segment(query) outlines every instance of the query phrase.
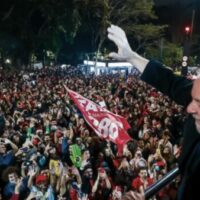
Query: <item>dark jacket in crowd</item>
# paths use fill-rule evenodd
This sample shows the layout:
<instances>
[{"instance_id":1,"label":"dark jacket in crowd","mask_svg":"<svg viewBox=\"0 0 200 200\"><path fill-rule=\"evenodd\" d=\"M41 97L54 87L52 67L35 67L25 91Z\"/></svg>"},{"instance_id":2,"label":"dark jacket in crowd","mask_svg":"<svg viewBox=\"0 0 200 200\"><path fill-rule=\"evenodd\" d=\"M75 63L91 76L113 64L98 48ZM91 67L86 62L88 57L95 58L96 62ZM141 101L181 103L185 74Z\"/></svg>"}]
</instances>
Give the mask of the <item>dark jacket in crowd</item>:
<instances>
[{"instance_id":1,"label":"dark jacket in crowd","mask_svg":"<svg viewBox=\"0 0 200 200\"><path fill-rule=\"evenodd\" d=\"M183 134L184 138L183 142L182 151L179 160L179 167L182 175L182 179L181 184L179 188L178 195L178 200L185 200L198 199L200 192L199 186L200 178L200 135L197 131L195 126L195 122L191 115L188 116L185 122ZM148 64L143 73L141 79L156 88L164 94L167 95L178 104L182 105L185 107L190 103L191 99L192 81L187 79L184 77L174 75L172 71L158 62L151 60Z\"/></svg>"}]
</instances>

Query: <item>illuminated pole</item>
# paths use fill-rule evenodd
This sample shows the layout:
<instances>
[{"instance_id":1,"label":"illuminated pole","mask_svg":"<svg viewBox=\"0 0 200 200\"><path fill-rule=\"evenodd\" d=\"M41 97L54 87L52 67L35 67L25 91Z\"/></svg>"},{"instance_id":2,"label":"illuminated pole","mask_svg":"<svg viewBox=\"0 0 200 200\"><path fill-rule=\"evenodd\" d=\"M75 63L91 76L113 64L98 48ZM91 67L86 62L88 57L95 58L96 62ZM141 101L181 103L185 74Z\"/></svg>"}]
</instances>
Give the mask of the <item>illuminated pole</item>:
<instances>
[{"instance_id":1,"label":"illuminated pole","mask_svg":"<svg viewBox=\"0 0 200 200\"><path fill-rule=\"evenodd\" d=\"M182 64L181 73L183 76L187 76L188 68L188 63L190 52L190 38L191 30L190 26L186 26L185 29L185 36L184 40L183 53Z\"/></svg>"},{"instance_id":2,"label":"illuminated pole","mask_svg":"<svg viewBox=\"0 0 200 200\"><path fill-rule=\"evenodd\" d=\"M185 76L187 75L188 69L188 63L190 52L191 42L193 31L194 26L195 14L195 10L194 8L192 13L191 28L190 26L186 26L185 29L185 36L184 43L183 52L182 67L181 74Z\"/></svg>"},{"instance_id":3,"label":"illuminated pole","mask_svg":"<svg viewBox=\"0 0 200 200\"><path fill-rule=\"evenodd\" d=\"M190 38L192 38L193 30L195 17L195 9L193 9L192 17L191 28Z\"/></svg>"}]
</instances>

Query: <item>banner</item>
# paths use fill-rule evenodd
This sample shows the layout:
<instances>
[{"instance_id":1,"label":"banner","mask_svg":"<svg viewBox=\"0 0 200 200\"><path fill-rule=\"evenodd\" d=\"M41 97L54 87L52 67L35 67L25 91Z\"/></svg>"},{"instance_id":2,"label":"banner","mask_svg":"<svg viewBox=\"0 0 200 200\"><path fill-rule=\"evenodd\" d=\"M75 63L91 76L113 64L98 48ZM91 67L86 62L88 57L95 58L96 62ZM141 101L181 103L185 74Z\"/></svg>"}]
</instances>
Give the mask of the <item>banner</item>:
<instances>
[{"instance_id":1,"label":"banner","mask_svg":"<svg viewBox=\"0 0 200 200\"><path fill-rule=\"evenodd\" d=\"M86 121L99 137L109 141L111 141L117 145L118 147L118 153L122 154L123 145L132 139L131 138L127 133L126 130L130 128L130 126L126 120L126 119L109 111L88 99L71 90L66 87L65 87L70 97L82 113Z\"/></svg>"}]
</instances>

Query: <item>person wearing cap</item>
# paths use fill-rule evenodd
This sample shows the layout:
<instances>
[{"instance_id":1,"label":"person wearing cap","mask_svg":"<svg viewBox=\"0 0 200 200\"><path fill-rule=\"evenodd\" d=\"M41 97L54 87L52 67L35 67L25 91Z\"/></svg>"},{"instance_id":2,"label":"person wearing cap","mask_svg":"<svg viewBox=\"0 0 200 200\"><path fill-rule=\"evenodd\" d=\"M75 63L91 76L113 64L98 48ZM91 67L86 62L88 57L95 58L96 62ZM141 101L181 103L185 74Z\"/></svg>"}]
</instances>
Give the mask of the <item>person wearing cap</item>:
<instances>
[{"instance_id":1,"label":"person wearing cap","mask_svg":"<svg viewBox=\"0 0 200 200\"><path fill-rule=\"evenodd\" d=\"M187 77L179 76L175 75L172 70L166 67L162 64L154 60L149 60L141 56L137 53L132 50L128 41L125 33L119 26L112 25L107 29L108 33L108 38L116 44L118 48L118 52L110 53L109 57L119 60L124 60L130 63L135 67L141 72L140 78L147 83L154 87L165 95L169 96L171 100L173 100L178 104L184 106L187 110L188 115L184 123L182 151L179 158L179 167L181 174L182 180L179 189L177 199L180 200L196 199L199 195L200 165L200 97L200 79L199 77L193 81L186 78ZM142 195L138 194L132 191L123 198L132 200L137 199L137 200L146 198Z\"/></svg>"},{"instance_id":2,"label":"person wearing cap","mask_svg":"<svg viewBox=\"0 0 200 200\"><path fill-rule=\"evenodd\" d=\"M27 199L35 198L37 200L47 199L51 200L55 200L55 193L52 187L49 183L49 178L47 174L42 174L36 175L36 171L33 169L32 169L29 174L29 180L28 185L31 191L28 198ZM33 182L33 181L35 177L35 182Z\"/></svg>"}]
</instances>

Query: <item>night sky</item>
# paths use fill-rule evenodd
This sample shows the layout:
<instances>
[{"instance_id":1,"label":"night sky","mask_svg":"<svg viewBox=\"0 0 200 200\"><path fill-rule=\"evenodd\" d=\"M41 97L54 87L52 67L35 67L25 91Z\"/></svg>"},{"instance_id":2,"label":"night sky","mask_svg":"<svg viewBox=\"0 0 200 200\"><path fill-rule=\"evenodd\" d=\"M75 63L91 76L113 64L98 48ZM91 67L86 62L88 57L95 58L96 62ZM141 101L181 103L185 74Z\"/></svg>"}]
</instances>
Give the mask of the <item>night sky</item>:
<instances>
[{"instance_id":1,"label":"night sky","mask_svg":"<svg viewBox=\"0 0 200 200\"><path fill-rule=\"evenodd\" d=\"M200 20L200 0L154 0L156 7L156 13L159 17L159 22L169 24L169 32L171 36L172 41L180 41L184 35L184 27L189 25L190 26L192 22L193 11L194 13L194 22L193 33L196 34L200 34L200 28L199 24Z\"/></svg>"},{"instance_id":2,"label":"night sky","mask_svg":"<svg viewBox=\"0 0 200 200\"><path fill-rule=\"evenodd\" d=\"M165 5L180 4L178 3L186 5L193 3L198 3L199 0L154 0L154 2L158 5Z\"/></svg>"}]
</instances>

